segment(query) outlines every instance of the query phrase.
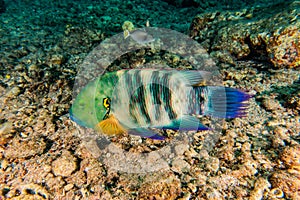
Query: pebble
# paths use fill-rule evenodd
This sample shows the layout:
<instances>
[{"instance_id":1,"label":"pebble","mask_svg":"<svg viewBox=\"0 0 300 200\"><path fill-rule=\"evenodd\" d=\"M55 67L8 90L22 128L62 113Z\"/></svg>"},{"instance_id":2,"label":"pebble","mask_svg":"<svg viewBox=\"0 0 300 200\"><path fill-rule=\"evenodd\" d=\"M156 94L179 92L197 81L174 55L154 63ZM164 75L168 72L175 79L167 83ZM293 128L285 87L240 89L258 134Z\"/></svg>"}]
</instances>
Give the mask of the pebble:
<instances>
[{"instance_id":1,"label":"pebble","mask_svg":"<svg viewBox=\"0 0 300 200\"><path fill-rule=\"evenodd\" d=\"M222 194L217 190L213 188L207 188L206 192L206 196L207 198L205 199L212 200L223 200L224 198Z\"/></svg>"},{"instance_id":2,"label":"pebble","mask_svg":"<svg viewBox=\"0 0 300 200\"><path fill-rule=\"evenodd\" d=\"M193 195L189 192L185 192L183 197L178 199L179 200L190 200L192 196Z\"/></svg>"},{"instance_id":3,"label":"pebble","mask_svg":"<svg viewBox=\"0 0 300 200\"><path fill-rule=\"evenodd\" d=\"M189 147L187 144L180 144L175 146L175 151L176 155L183 155L185 151L187 151Z\"/></svg>"},{"instance_id":4,"label":"pebble","mask_svg":"<svg viewBox=\"0 0 300 200\"><path fill-rule=\"evenodd\" d=\"M174 160L173 160L171 169L175 172L180 173L187 172L188 170L189 172L190 166L185 160L178 158Z\"/></svg>"},{"instance_id":5,"label":"pebble","mask_svg":"<svg viewBox=\"0 0 300 200\"><path fill-rule=\"evenodd\" d=\"M268 97L266 98L264 98L262 102L262 106L268 111L272 111L276 110L281 107L278 101L275 100Z\"/></svg>"},{"instance_id":6,"label":"pebble","mask_svg":"<svg viewBox=\"0 0 300 200\"><path fill-rule=\"evenodd\" d=\"M18 96L19 95L21 91L19 87L17 86L15 86L9 90L6 95L8 98L12 98Z\"/></svg>"},{"instance_id":7,"label":"pebble","mask_svg":"<svg viewBox=\"0 0 300 200\"><path fill-rule=\"evenodd\" d=\"M0 125L0 138L2 138L9 134L10 132L13 128L13 127L11 122L7 122L5 123Z\"/></svg>"},{"instance_id":8,"label":"pebble","mask_svg":"<svg viewBox=\"0 0 300 200\"><path fill-rule=\"evenodd\" d=\"M77 167L77 163L76 165L77 159L68 151L64 151L61 156L54 161L53 160L52 166L52 170L55 176L62 176L66 177L71 175L76 169Z\"/></svg>"},{"instance_id":9,"label":"pebble","mask_svg":"<svg viewBox=\"0 0 300 200\"><path fill-rule=\"evenodd\" d=\"M59 54L55 54L54 56L53 54L50 60L50 64L59 65L61 65L62 64L64 60L64 56Z\"/></svg>"},{"instance_id":10,"label":"pebble","mask_svg":"<svg viewBox=\"0 0 300 200\"><path fill-rule=\"evenodd\" d=\"M283 123L283 122L276 120L278 119L274 119L272 120L271 120L267 122L267 126L271 126L270 127L272 126L276 126L284 124Z\"/></svg>"},{"instance_id":11,"label":"pebble","mask_svg":"<svg viewBox=\"0 0 300 200\"><path fill-rule=\"evenodd\" d=\"M269 193L271 197L276 198L283 198L284 197L284 193L281 189L277 188L273 188Z\"/></svg>"},{"instance_id":12,"label":"pebble","mask_svg":"<svg viewBox=\"0 0 300 200\"><path fill-rule=\"evenodd\" d=\"M280 158L286 166L290 169L294 169L299 171L300 173L300 144L296 145L294 145L290 147L286 147L283 151L280 157Z\"/></svg>"},{"instance_id":13,"label":"pebble","mask_svg":"<svg viewBox=\"0 0 300 200\"><path fill-rule=\"evenodd\" d=\"M268 181L268 180L261 177L255 182L254 187L254 189L250 192L250 196L249 200L258 200L263 199L263 197L264 191L268 190L268 189L271 185Z\"/></svg>"},{"instance_id":14,"label":"pebble","mask_svg":"<svg viewBox=\"0 0 300 200\"><path fill-rule=\"evenodd\" d=\"M210 157L208 161L207 160L206 168L210 171L214 172L214 173L218 171L219 169L219 163L220 163L218 158L214 157Z\"/></svg>"},{"instance_id":15,"label":"pebble","mask_svg":"<svg viewBox=\"0 0 300 200\"><path fill-rule=\"evenodd\" d=\"M38 66L36 64L32 64L28 66L28 70L31 71L37 71L38 70Z\"/></svg>"},{"instance_id":16,"label":"pebble","mask_svg":"<svg viewBox=\"0 0 300 200\"><path fill-rule=\"evenodd\" d=\"M67 191L71 190L74 186L74 184L67 184L64 188L65 191Z\"/></svg>"},{"instance_id":17,"label":"pebble","mask_svg":"<svg viewBox=\"0 0 300 200\"><path fill-rule=\"evenodd\" d=\"M274 132L273 130L275 136L279 137L279 138L284 140L289 139L289 136L286 134L288 130L286 128L278 126L276 126L274 130Z\"/></svg>"},{"instance_id":18,"label":"pebble","mask_svg":"<svg viewBox=\"0 0 300 200\"><path fill-rule=\"evenodd\" d=\"M5 159L3 159L0 164L0 169L6 170L5 169L9 166L9 162Z\"/></svg>"},{"instance_id":19,"label":"pebble","mask_svg":"<svg viewBox=\"0 0 300 200\"><path fill-rule=\"evenodd\" d=\"M25 69L25 65L20 63L21 64L17 64L14 68L16 69L14 70L21 71Z\"/></svg>"},{"instance_id":20,"label":"pebble","mask_svg":"<svg viewBox=\"0 0 300 200\"><path fill-rule=\"evenodd\" d=\"M194 193L197 192L197 186L196 185L192 183L188 183L188 185L187 185L190 190Z\"/></svg>"}]
</instances>

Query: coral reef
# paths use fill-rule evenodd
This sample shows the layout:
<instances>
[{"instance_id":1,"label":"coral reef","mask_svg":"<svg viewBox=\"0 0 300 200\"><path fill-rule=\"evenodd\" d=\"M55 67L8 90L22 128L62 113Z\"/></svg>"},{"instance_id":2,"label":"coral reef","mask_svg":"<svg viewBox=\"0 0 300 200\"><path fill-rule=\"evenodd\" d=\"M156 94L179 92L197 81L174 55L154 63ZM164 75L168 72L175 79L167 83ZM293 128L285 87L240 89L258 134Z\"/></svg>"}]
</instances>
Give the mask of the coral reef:
<instances>
[{"instance_id":1,"label":"coral reef","mask_svg":"<svg viewBox=\"0 0 300 200\"><path fill-rule=\"evenodd\" d=\"M208 1L202 0L162 0L164 1L171 5L173 5L177 7L195 7L201 11L203 12L209 10L214 10L218 9L225 10L237 10L241 8L242 7L249 7L258 5L267 7L268 6L279 3L284 2L281 0L275 0L277 1L271 0L266 0L262 1L258 0L248 1L244 1L224 0L212 0Z\"/></svg>"},{"instance_id":2,"label":"coral reef","mask_svg":"<svg viewBox=\"0 0 300 200\"><path fill-rule=\"evenodd\" d=\"M122 30L125 31L126 30L130 31L134 30L134 26L132 22L130 21L125 21L122 26Z\"/></svg>"},{"instance_id":3,"label":"coral reef","mask_svg":"<svg viewBox=\"0 0 300 200\"><path fill-rule=\"evenodd\" d=\"M218 52L219 57L228 57L228 53L236 59L256 59L271 62L274 66L279 68L284 67L298 67L300 59L299 39L300 35L299 27L300 22L299 18L300 6L296 0L291 2L284 2L267 7L252 7L237 11L219 11L200 14L194 18L190 28L190 36L200 42L205 48L211 52ZM225 61L229 59L223 58Z\"/></svg>"}]
</instances>

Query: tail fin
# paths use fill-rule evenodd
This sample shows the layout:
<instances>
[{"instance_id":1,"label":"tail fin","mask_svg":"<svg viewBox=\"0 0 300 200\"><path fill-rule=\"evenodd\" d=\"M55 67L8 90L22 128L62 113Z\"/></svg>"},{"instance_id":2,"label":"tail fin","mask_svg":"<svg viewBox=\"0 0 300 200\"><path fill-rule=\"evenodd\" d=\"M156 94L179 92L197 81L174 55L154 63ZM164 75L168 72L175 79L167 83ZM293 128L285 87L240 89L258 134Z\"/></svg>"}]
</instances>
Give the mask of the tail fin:
<instances>
[{"instance_id":1,"label":"tail fin","mask_svg":"<svg viewBox=\"0 0 300 200\"><path fill-rule=\"evenodd\" d=\"M246 110L248 106L247 100L253 96L242 91L237 89L219 86L207 86L203 88L204 95L206 98L205 97L204 104L203 115L207 115L215 117L224 118L232 118L241 117L245 116L247 112Z\"/></svg>"}]
</instances>

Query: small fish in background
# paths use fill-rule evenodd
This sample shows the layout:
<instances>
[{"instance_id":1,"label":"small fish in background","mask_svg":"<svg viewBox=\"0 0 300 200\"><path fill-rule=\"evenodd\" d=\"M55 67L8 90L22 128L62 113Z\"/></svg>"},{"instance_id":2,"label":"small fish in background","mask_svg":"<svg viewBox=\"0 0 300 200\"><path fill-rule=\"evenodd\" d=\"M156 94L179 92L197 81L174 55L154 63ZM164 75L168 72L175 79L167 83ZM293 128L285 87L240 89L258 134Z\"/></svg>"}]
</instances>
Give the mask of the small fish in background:
<instances>
[{"instance_id":1,"label":"small fish in background","mask_svg":"<svg viewBox=\"0 0 300 200\"><path fill-rule=\"evenodd\" d=\"M143 30L138 29L131 31L125 30L124 33L124 38L126 39L130 36L133 40L140 44L145 44L155 41L155 37L154 39L153 36L149 34L145 31Z\"/></svg>"},{"instance_id":2,"label":"small fish in background","mask_svg":"<svg viewBox=\"0 0 300 200\"><path fill-rule=\"evenodd\" d=\"M77 96L70 110L70 118L81 126L92 128L103 134L110 135L124 134L126 133L159 140L163 140L165 137L158 134L148 128L169 129L184 131L187 130L209 130L210 128L203 125L200 122L194 115L201 116L211 116L221 118L231 118L242 117L246 115L247 101L252 96L242 91L232 88L220 86L206 86L202 84L210 77L210 72L189 70L175 70L171 69L167 70L155 69L132 69L130 70L122 70L114 72L108 72L88 84Z\"/></svg>"}]
</instances>

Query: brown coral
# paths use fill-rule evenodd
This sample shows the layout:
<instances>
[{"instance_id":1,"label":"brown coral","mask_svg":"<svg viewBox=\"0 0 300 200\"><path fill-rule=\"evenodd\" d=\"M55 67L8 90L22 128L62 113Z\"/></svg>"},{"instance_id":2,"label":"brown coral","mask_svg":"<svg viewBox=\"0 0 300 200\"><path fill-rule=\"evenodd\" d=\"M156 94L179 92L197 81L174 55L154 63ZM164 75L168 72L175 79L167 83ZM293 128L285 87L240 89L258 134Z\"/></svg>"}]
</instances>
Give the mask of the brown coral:
<instances>
[{"instance_id":1,"label":"brown coral","mask_svg":"<svg viewBox=\"0 0 300 200\"><path fill-rule=\"evenodd\" d=\"M157 175L151 178L153 180L150 180L144 183L139 190L139 194L138 199L155 199L159 200L166 199L175 199L179 195L181 191L181 187L180 182L172 173L163 173L165 174L160 174L158 177Z\"/></svg>"},{"instance_id":2,"label":"brown coral","mask_svg":"<svg viewBox=\"0 0 300 200\"><path fill-rule=\"evenodd\" d=\"M290 169L298 171L300 174L300 144L296 144L298 145L295 145L288 147L285 148L280 157L280 158L288 169Z\"/></svg>"},{"instance_id":3,"label":"brown coral","mask_svg":"<svg viewBox=\"0 0 300 200\"><path fill-rule=\"evenodd\" d=\"M267 45L266 49L269 55L270 60L276 67L285 66L292 67L296 67L300 66L300 33L299 26L291 26L286 28L282 31L279 34L275 33L271 36L268 44Z\"/></svg>"},{"instance_id":4,"label":"brown coral","mask_svg":"<svg viewBox=\"0 0 300 200\"><path fill-rule=\"evenodd\" d=\"M5 157L9 159L22 158L26 158L41 154L45 150L46 146L46 144L43 138L33 138L25 140L23 140L17 137L13 138L12 142L8 147L5 152Z\"/></svg>"},{"instance_id":5,"label":"brown coral","mask_svg":"<svg viewBox=\"0 0 300 200\"><path fill-rule=\"evenodd\" d=\"M276 172L271 176L270 181L272 185L273 188L278 188L284 192L285 196L292 199L298 199L299 196L300 198L300 190L299 192L300 185L300 175L296 175L296 176L285 171L279 171L281 172Z\"/></svg>"}]
</instances>

